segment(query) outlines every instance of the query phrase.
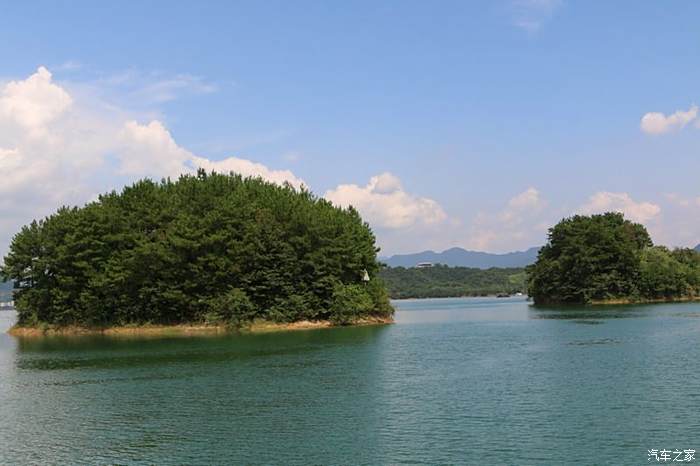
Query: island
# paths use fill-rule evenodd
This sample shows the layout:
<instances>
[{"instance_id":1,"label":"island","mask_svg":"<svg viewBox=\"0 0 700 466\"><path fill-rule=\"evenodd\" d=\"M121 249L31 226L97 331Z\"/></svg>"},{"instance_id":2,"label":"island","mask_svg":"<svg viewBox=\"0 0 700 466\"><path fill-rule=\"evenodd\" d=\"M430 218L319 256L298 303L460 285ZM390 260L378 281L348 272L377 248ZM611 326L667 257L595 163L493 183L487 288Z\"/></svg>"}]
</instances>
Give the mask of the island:
<instances>
[{"instance_id":1,"label":"island","mask_svg":"<svg viewBox=\"0 0 700 466\"><path fill-rule=\"evenodd\" d=\"M547 244L540 249L536 262L526 268L528 279L528 293L533 299L535 304L614 304L693 300L700 299L700 253L690 248L671 249L654 245L647 230L643 225L626 220L622 214L610 212L591 216L577 215L564 219L549 230Z\"/></svg>"},{"instance_id":2,"label":"island","mask_svg":"<svg viewBox=\"0 0 700 466\"><path fill-rule=\"evenodd\" d=\"M16 335L42 335L56 333L128 333L226 331L233 329L303 328L336 325L391 323L394 311L379 273L375 235L353 207L340 208L306 190L244 177L198 170L196 174L184 175L175 181L143 179L120 191L107 193L82 207L62 207L53 214L23 227L13 238L0 273L0 279L12 280L18 321L10 332Z\"/></svg>"}]
</instances>

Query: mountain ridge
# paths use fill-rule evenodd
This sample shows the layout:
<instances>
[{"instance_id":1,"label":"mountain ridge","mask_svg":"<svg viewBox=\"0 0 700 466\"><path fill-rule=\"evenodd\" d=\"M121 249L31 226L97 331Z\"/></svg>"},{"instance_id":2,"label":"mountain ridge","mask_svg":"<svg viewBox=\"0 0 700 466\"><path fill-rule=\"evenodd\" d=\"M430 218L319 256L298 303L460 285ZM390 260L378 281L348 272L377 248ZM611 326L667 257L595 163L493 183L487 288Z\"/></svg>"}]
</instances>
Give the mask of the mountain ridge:
<instances>
[{"instance_id":1,"label":"mountain ridge","mask_svg":"<svg viewBox=\"0 0 700 466\"><path fill-rule=\"evenodd\" d=\"M430 250L409 254L399 254L381 258L379 260L392 267L413 267L422 262L438 263L454 267L458 266L485 269L493 267L524 267L535 262L540 247L532 247L523 251L516 251L500 254L468 250L458 247L453 247L440 252Z\"/></svg>"}]
</instances>

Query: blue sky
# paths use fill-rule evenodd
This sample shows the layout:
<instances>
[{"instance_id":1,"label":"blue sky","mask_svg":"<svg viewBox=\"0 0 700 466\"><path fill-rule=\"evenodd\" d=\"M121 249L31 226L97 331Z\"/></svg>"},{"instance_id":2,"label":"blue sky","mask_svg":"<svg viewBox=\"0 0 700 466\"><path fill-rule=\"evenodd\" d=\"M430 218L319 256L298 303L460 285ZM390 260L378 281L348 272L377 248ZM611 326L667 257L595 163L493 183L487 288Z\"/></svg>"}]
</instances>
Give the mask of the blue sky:
<instances>
[{"instance_id":1,"label":"blue sky","mask_svg":"<svg viewBox=\"0 0 700 466\"><path fill-rule=\"evenodd\" d=\"M338 204L355 204L375 229L384 254L457 246L492 251L522 249L545 242L546 228L566 214L618 209L648 226L655 241L671 245L694 245L700 241L700 198L697 109L700 39L700 3L505 0L489 2L300 2L145 2L141 5L113 2L38 2L5 4L0 22L0 166L10 179L0 190L0 250L19 226L66 203L81 203L141 176L172 176L198 165L302 183Z\"/></svg>"}]
</instances>

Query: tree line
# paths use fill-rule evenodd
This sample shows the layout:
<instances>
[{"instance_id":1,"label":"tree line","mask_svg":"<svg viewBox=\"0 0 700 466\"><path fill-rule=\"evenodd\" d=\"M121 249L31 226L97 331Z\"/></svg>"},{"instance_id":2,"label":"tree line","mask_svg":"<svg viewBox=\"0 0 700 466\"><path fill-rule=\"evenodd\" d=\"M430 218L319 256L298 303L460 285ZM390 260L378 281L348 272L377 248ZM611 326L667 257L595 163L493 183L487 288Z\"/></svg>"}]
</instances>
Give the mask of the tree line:
<instances>
[{"instance_id":1,"label":"tree line","mask_svg":"<svg viewBox=\"0 0 700 466\"><path fill-rule=\"evenodd\" d=\"M259 318L283 322L311 319L326 319L343 324L368 315L387 316L394 314L384 286L381 282L374 234L354 208L340 208L302 188L276 185L254 178L197 171L197 175L183 175L177 180L141 180L119 192L111 192L82 207L63 207L50 216L25 226L14 236L0 273L3 278L13 280L19 325L90 326L114 326L134 324L177 324L198 322L237 325ZM365 270L371 279L363 282Z\"/></svg>"},{"instance_id":2,"label":"tree line","mask_svg":"<svg viewBox=\"0 0 700 466\"><path fill-rule=\"evenodd\" d=\"M504 293L524 292L527 288L524 268L494 268L484 269L465 267L449 267L445 265L438 264L431 267L419 268L387 267L381 270L380 276L386 284L389 293L392 298L428 298L494 295Z\"/></svg>"}]
</instances>

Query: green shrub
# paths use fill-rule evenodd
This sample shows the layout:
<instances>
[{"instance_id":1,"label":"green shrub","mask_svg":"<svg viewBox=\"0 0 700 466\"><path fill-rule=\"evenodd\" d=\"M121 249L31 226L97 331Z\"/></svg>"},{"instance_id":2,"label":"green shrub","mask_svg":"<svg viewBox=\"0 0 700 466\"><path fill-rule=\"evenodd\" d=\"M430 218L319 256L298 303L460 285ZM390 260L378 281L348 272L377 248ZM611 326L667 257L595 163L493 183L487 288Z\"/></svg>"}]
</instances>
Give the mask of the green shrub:
<instances>
[{"instance_id":1,"label":"green shrub","mask_svg":"<svg viewBox=\"0 0 700 466\"><path fill-rule=\"evenodd\" d=\"M255 316L255 306L244 291L237 288L234 288L209 300L205 317L206 322L212 324L225 324L237 327L243 323L252 320Z\"/></svg>"},{"instance_id":2,"label":"green shrub","mask_svg":"<svg viewBox=\"0 0 700 466\"><path fill-rule=\"evenodd\" d=\"M337 325L345 325L353 323L356 319L371 312L374 307L372 299L365 285L353 284L348 285L338 284L335 288L333 294L333 299L331 307L331 322Z\"/></svg>"}]
</instances>

